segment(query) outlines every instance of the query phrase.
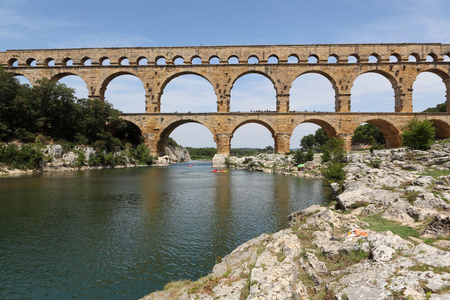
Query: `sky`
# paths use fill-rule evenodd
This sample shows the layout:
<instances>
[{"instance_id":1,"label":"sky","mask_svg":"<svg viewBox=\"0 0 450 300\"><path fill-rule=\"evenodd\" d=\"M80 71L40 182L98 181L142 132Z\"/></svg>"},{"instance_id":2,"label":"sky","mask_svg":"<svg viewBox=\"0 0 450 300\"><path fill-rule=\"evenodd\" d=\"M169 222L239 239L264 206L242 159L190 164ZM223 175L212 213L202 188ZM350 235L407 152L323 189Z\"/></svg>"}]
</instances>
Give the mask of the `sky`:
<instances>
[{"instance_id":1,"label":"sky","mask_svg":"<svg viewBox=\"0 0 450 300\"><path fill-rule=\"evenodd\" d=\"M347 43L450 43L450 0L324 0L307 1L297 0L188 0L168 0L160 1L146 0L111 1L85 0L70 1L64 0L0 0L0 51L11 49L79 48L90 47L146 47L220 45L332 44ZM175 79L168 84L161 99L161 112L216 112L216 95L207 81L195 75L185 75ZM387 79L378 74L366 74L357 78L352 89L352 111L380 112L394 112L394 92ZM330 82L320 75L310 74L301 76L295 80L290 92L290 110L334 111L334 94ZM231 91L231 111L266 110L275 110L276 100L273 85L262 75L250 74L239 79ZM105 97L116 108L124 112L144 112L144 90L142 82L133 76L125 75L113 80L108 86ZM429 73L422 73L413 85L413 111L421 111L445 101L445 87L439 76ZM189 123L176 128L171 135L180 145L193 147L216 147L209 129L198 124ZM248 124L238 128L231 141L231 147L260 147L273 146L274 142L268 130L257 124ZM294 130L291 140L291 148L298 148L302 135L313 133L320 127L305 122ZM69 76L59 81L75 89L78 98L87 98L86 84L79 77Z\"/></svg>"}]
</instances>

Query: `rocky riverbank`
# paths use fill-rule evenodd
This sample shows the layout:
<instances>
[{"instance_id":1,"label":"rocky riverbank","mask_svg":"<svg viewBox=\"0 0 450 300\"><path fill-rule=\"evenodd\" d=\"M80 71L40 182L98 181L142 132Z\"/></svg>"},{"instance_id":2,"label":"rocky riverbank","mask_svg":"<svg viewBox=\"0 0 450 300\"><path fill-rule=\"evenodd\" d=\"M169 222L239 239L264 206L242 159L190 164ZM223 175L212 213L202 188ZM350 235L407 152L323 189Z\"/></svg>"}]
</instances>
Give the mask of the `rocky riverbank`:
<instances>
[{"instance_id":1,"label":"rocky riverbank","mask_svg":"<svg viewBox=\"0 0 450 300\"><path fill-rule=\"evenodd\" d=\"M337 193L336 201L327 207L313 206L290 215L291 227L274 234L264 234L240 246L213 267L211 274L195 282L185 281L168 283L164 291L156 292L142 298L147 300L152 299L450 299L450 241L448 236L450 224L450 143L435 144L430 151L414 151L399 149L352 153L348 155L349 164L345 168L348 174L342 186L333 185Z\"/></svg>"},{"instance_id":2,"label":"rocky riverbank","mask_svg":"<svg viewBox=\"0 0 450 300\"><path fill-rule=\"evenodd\" d=\"M277 154L267 154L264 153L253 156L239 157L231 156L227 158L228 164L233 168L254 171L259 171L276 174L298 176L298 177L319 178L323 177L320 170L321 165L321 154L315 154L313 160L306 163L300 168L294 161L293 155Z\"/></svg>"},{"instance_id":3,"label":"rocky riverbank","mask_svg":"<svg viewBox=\"0 0 450 300\"><path fill-rule=\"evenodd\" d=\"M4 166L0 167L0 175L17 175L40 172L71 171L111 168L123 168L130 167L149 166L140 164L134 159L126 151L113 153L112 157L120 157L120 163L118 163L113 166L106 164L101 164L91 165L88 163L91 156L98 156L99 152L91 147L84 147L76 146L74 149L65 151L61 145L55 144L46 146L42 149L45 159L40 164L40 168L37 170L26 170L10 168L9 166ZM166 147L165 150L166 155L158 158L157 160L153 161L153 166L166 166L175 163L179 163L189 161L191 160L189 153L186 148L178 147Z\"/></svg>"}]
</instances>

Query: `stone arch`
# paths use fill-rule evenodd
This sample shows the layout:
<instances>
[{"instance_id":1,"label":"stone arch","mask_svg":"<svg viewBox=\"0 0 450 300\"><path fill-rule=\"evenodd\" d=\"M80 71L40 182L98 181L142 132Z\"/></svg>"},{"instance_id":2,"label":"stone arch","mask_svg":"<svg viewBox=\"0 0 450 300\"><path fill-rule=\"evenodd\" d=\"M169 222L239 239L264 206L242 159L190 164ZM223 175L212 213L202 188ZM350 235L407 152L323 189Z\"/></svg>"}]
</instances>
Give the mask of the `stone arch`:
<instances>
[{"instance_id":1,"label":"stone arch","mask_svg":"<svg viewBox=\"0 0 450 300\"><path fill-rule=\"evenodd\" d=\"M233 79L231 80L231 84L229 88L230 98L230 108L235 103L237 102L231 102L235 100L231 95L235 90L236 92L235 86L236 82L241 78L247 75L261 75L265 78L269 80L273 87L274 93L275 91L275 96L273 99L273 105L272 107L276 109L276 101L277 101L276 97L278 93L276 83L275 85L275 80L268 74L264 72L256 70L247 70L239 74ZM254 108L257 110L261 110L266 109L266 108L259 106Z\"/></svg>"},{"instance_id":2,"label":"stone arch","mask_svg":"<svg viewBox=\"0 0 450 300\"><path fill-rule=\"evenodd\" d=\"M104 56L99 59L99 63L100 65L104 65L104 63L108 60L110 60L110 58L106 56Z\"/></svg>"},{"instance_id":3,"label":"stone arch","mask_svg":"<svg viewBox=\"0 0 450 300\"><path fill-rule=\"evenodd\" d=\"M315 124L319 126L324 129L327 134L327 135L329 138L333 137L337 137L337 131L333 125L329 122L320 118L312 117L311 119L307 119L303 120L294 126L293 131L298 126L305 123L310 123Z\"/></svg>"},{"instance_id":4,"label":"stone arch","mask_svg":"<svg viewBox=\"0 0 450 300\"><path fill-rule=\"evenodd\" d=\"M336 54L330 54L327 59L327 63L340 63L340 59L338 55Z\"/></svg>"},{"instance_id":5,"label":"stone arch","mask_svg":"<svg viewBox=\"0 0 450 300\"><path fill-rule=\"evenodd\" d=\"M292 54L290 54L287 59L287 63L299 63L300 61L300 59L298 55L294 53Z\"/></svg>"},{"instance_id":6,"label":"stone arch","mask_svg":"<svg viewBox=\"0 0 450 300\"><path fill-rule=\"evenodd\" d=\"M292 91L292 87L297 79L305 75L311 74L315 74L320 75L329 81L334 92L334 96L335 98L334 100L336 105L336 101L338 101L338 95L339 93L337 85L333 77L329 74L325 72L317 70L308 70L297 75L290 83L290 87L289 91L286 91L291 95L290 98L290 106L292 103L292 98L293 100Z\"/></svg>"},{"instance_id":7,"label":"stone arch","mask_svg":"<svg viewBox=\"0 0 450 300\"><path fill-rule=\"evenodd\" d=\"M450 105L450 76L445 70L441 70L436 68L427 68L429 69L424 69L417 73L417 74L414 79L414 82L412 86L413 89L412 94L413 92L412 97L413 102L412 104L414 109L414 84L417 80L418 76L421 74L427 73L431 73L440 77L445 87L445 102L447 103L447 107L449 107Z\"/></svg>"},{"instance_id":8,"label":"stone arch","mask_svg":"<svg viewBox=\"0 0 450 300\"><path fill-rule=\"evenodd\" d=\"M62 61L62 65L65 66L71 66L70 63L71 61L73 66L73 62L72 58L68 57L64 58Z\"/></svg>"},{"instance_id":9,"label":"stone arch","mask_svg":"<svg viewBox=\"0 0 450 300\"><path fill-rule=\"evenodd\" d=\"M200 56L199 55L195 55L191 57L189 62L194 65L197 64L202 64L202 60ZM194 60L200 61L198 62L200 63L195 63Z\"/></svg>"},{"instance_id":10,"label":"stone arch","mask_svg":"<svg viewBox=\"0 0 450 300\"><path fill-rule=\"evenodd\" d=\"M191 71L183 71L185 72L180 72L173 75L165 79L161 86L160 91L157 97L157 100L159 104L159 107L162 107L162 96L168 84L173 80L182 76L187 75L192 75L197 76L205 80L206 80L211 87L214 92L215 96L214 100L216 104L217 100L217 91L215 86L214 85L212 80L203 74Z\"/></svg>"},{"instance_id":11,"label":"stone arch","mask_svg":"<svg viewBox=\"0 0 450 300\"><path fill-rule=\"evenodd\" d=\"M402 59L400 54L396 53L391 53L393 54L390 54L389 58L389 62L392 63L397 63L402 62ZM392 59L392 62L391 59L391 58L394 58L394 59ZM396 59L396 61L393 60L395 59Z\"/></svg>"},{"instance_id":12,"label":"stone arch","mask_svg":"<svg viewBox=\"0 0 450 300\"><path fill-rule=\"evenodd\" d=\"M166 125L162 124L162 128L161 132L157 137L155 143L156 141L156 151L158 156L162 156L164 153L164 147L171 133L178 127L184 124L191 123L196 123L205 126L211 132L215 140L215 131L211 128L205 124L197 120L189 119L185 119L181 120L178 120L170 122Z\"/></svg>"},{"instance_id":13,"label":"stone arch","mask_svg":"<svg viewBox=\"0 0 450 300\"><path fill-rule=\"evenodd\" d=\"M273 54L269 56L267 62L273 64L278 64L279 62L279 57L275 54Z\"/></svg>"},{"instance_id":14,"label":"stone arch","mask_svg":"<svg viewBox=\"0 0 450 300\"><path fill-rule=\"evenodd\" d=\"M254 54L251 54L247 59L247 63L250 64L259 64L260 62L260 60L258 56ZM256 59L256 62L251 62L252 59Z\"/></svg>"},{"instance_id":15,"label":"stone arch","mask_svg":"<svg viewBox=\"0 0 450 300\"><path fill-rule=\"evenodd\" d=\"M105 94L107 87L112 80L120 76L125 75L131 75L138 78L141 82L143 86L145 86L144 85L141 78L137 76L137 75L130 72L122 71L118 72L116 72L109 75L101 82L100 94L100 98L101 100L105 100Z\"/></svg>"},{"instance_id":16,"label":"stone arch","mask_svg":"<svg viewBox=\"0 0 450 300\"><path fill-rule=\"evenodd\" d=\"M395 77L391 74L385 71L381 70L368 70L368 71L360 73L358 76L353 79L351 91L353 94L354 83L359 77L365 74L377 74L382 76L389 81L394 92L394 99L392 100L394 104L393 107L396 112L399 109L400 112L400 108L396 107L401 103L401 88L398 83Z\"/></svg>"},{"instance_id":17,"label":"stone arch","mask_svg":"<svg viewBox=\"0 0 450 300\"><path fill-rule=\"evenodd\" d=\"M352 134L360 124L364 123L368 123L373 125L380 129L383 134L386 141L386 148L390 149L391 148L397 148L401 147L401 143L400 130L394 125L395 123L390 120L388 120L381 118L369 118L364 120L359 124L356 125L352 130Z\"/></svg>"},{"instance_id":18,"label":"stone arch","mask_svg":"<svg viewBox=\"0 0 450 300\"><path fill-rule=\"evenodd\" d=\"M409 56L408 60L409 62L413 62L415 61L411 60L411 58L415 59L416 62L419 62L421 59L419 54L417 53L411 53Z\"/></svg>"},{"instance_id":19,"label":"stone arch","mask_svg":"<svg viewBox=\"0 0 450 300\"><path fill-rule=\"evenodd\" d=\"M88 81L79 74L78 74L74 72L65 72L57 74L50 78L50 81L54 82L62 79L69 76L76 76L78 79L74 80L75 79L69 79L71 83L64 83L75 90L76 94L75 96L80 98L84 98L89 95ZM79 79L84 83L85 87L84 85L85 90L82 91L80 96L80 89L78 89L78 83ZM84 91L86 91L86 94L84 94Z\"/></svg>"},{"instance_id":20,"label":"stone arch","mask_svg":"<svg viewBox=\"0 0 450 300\"><path fill-rule=\"evenodd\" d=\"M177 55L173 57L173 63L176 65L184 65L185 63L184 57L180 55Z\"/></svg>"},{"instance_id":21,"label":"stone arch","mask_svg":"<svg viewBox=\"0 0 450 300\"><path fill-rule=\"evenodd\" d=\"M36 59L31 57L32 58L28 58L26 61L26 64L29 66L35 66L37 62Z\"/></svg>"},{"instance_id":22,"label":"stone arch","mask_svg":"<svg viewBox=\"0 0 450 300\"><path fill-rule=\"evenodd\" d=\"M136 63L138 65L147 65L148 63L148 61L147 57L143 56L139 56L138 58L137 56Z\"/></svg>"},{"instance_id":23,"label":"stone arch","mask_svg":"<svg viewBox=\"0 0 450 300\"><path fill-rule=\"evenodd\" d=\"M427 57L430 57L432 60L432 62L436 62L438 61L438 57L435 53L431 52L432 53L427 54Z\"/></svg>"},{"instance_id":24,"label":"stone arch","mask_svg":"<svg viewBox=\"0 0 450 300\"><path fill-rule=\"evenodd\" d=\"M450 124L446 122L439 119L429 119L433 124L433 125L435 128L435 135L436 139L445 139L450 138Z\"/></svg>"},{"instance_id":25,"label":"stone arch","mask_svg":"<svg viewBox=\"0 0 450 300\"><path fill-rule=\"evenodd\" d=\"M36 83L35 82L31 82L29 78L24 75L23 73L19 73L13 72L15 78L18 79L21 84L27 84L29 83L31 87L32 86ZM25 81L22 79L23 77L25 80ZM27 80L28 82L26 82ZM17 78L18 77L20 78Z\"/></svg>"},{"instance_id":26,"label":"stone arch","mask_svg":"<svg viewBox=\"0 0 450 300\"><path fill-rule=\"evenodd\" d=\"M121 56L118 60L118 64L121 65L129 65L129 61L128 57L124 56ZM128 61L128 64L124 63L127 61Z\"/></svg>"},{"instance_id":27,"label":"stone arch","mask_svg":"<svg viewBox=\"0 0 450 300\"><path fill-rule=\"evenodd\" d=\"M275 152L278 153L279 144L274 124L271 124L263 120L255 119L251 119L245 120L240 122L233 127L229 136L229 145L231 145L231 142L233 137L237 130L245 125L252 124L257 124L262 126L268 130L273 139L275 148Z\"/></svg>"},{"instance_id":28,"label":"stone arch","mask_svg":"<svg viewBox=\"0 0 450 300\"><path fill-rule=\"evenodd\" d=\"M44 60L44 65L46 66L50 66L50 65L53 61L53 67L54 65L55 60L51 57L49 57Z\"/></svg>"},{"instance_id":29,"label":"stone arch","mask_svg":"<svg viewBox=\"0 0 450 300\"><path fill-rule=\"evenodd\" d=\"M377 61L372 63L377 63L381 62L381 57L380 55L376 53L372 53L369 57L370 59L370 57L374 57L376 60Z\"/></svg>"},{"instance_id":30,"label":"stone arch","mask_svg":"<svg viewBox=\"0 0 450 300\"><path fill-rule=\"evenodd\" d=\"M12 67L16 65L15 64L19 65L17 64L19 63L18 59L13 57L14 58L10 58L8 61L8 66Z\"/></svg>"},{"instance_id":31,"label":"stone arch","mask_svg":"<svg viewBox=\"0 0 450 300\"><path fill-rule=\"evenodd\" d=\"M234 55L230 55L227 60L227 63L230 64L239 64L239 58L238 56L233 54ZM235 60L235 62L232 61Z\"/></svg>"}]
</instances>

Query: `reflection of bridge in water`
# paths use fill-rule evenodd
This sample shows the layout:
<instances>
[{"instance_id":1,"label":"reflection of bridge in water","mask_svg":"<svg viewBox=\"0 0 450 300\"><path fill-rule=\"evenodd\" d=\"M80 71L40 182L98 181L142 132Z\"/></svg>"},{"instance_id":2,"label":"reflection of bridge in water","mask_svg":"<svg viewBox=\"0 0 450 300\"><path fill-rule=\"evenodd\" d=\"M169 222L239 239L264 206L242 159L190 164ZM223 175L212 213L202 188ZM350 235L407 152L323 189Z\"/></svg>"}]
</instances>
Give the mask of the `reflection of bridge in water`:
<instances>
[{"instance_id":1,"label":"reflection of bridge in water","mask_svg":"<svg viewBox=\"0 0 450 300\"><path fill-rule=\"evenodd\" d=\"M123 118L139 127L152 154L161 154L165 142L172 131L183 123L194 122L204 125L212 132L219 154L230 154L230 141L234 132L241 126L248 123L257 123L263 125L271 132L275 142L275 152L280 153L289 151L290 136L297 125L306 122L314 123L324 128L328 135L344 139L346 148L350 149L351 138L356 127L365 122L373 124L380 128L386 138L388 147L400 146L400 134L404 125L412 118L429 119L435 125L438 138L450 137L450 58L450 44L351 44L327 45L233 46L169 47L147 48L110 48L15 50L0 52L0 62L6 70L27 77L31 84L44 77L54 81L70 75L77 75L83 79L89 89L89 97L103 100L107 86L113 79L122 75L134 75L141 80L145 88L146 114L123 114ZM178 114L160 113L161 99L164 89L172 79L187 74L198 75L209 81L217 97L217 112L208 113ZM295 78L307 73L318 73L329 80L335 92L335 112L324 113L294 112L289 111L289 92ZM276 94L276 112L230 112L230 92L237 79L249 73L261 74L273 83ZM394 93L394 113L351 113L351 89L356 78L364 73L378 73L391 82ZM440 76L446 87L447 113L413 113L412 85L420 73L430 72Z\"/></svg>"}]
</instances>

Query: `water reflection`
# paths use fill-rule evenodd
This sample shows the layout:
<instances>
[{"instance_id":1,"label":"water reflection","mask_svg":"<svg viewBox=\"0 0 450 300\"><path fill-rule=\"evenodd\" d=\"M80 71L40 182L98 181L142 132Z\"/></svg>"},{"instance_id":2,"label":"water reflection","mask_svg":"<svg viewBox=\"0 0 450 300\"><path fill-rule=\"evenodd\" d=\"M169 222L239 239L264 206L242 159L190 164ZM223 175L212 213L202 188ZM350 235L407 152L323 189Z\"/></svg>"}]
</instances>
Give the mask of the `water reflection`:
<instances>
[{"instance_id":1,"label":"water reflection","mask_svg":"<svg viewBox=\"0 0 450 300\"><path fill-rule=\"evenodd\" d=\"M323 198L321 180L309 180L293 177L233 170L228 173L213 173L210 164L196 164L191 168L186 164L162 167L43 174L16 178L1 178L0 183L0 285L0 298L48 298L63 299L72 297L79 299L105 298L110 299L135 299L162 287L169 281L183 278L194 280L210 272L215 260L228 254L240 244L265 232L274 232L286 226L289 213L320 202Z\"/></svg>"}]
</instances>

